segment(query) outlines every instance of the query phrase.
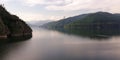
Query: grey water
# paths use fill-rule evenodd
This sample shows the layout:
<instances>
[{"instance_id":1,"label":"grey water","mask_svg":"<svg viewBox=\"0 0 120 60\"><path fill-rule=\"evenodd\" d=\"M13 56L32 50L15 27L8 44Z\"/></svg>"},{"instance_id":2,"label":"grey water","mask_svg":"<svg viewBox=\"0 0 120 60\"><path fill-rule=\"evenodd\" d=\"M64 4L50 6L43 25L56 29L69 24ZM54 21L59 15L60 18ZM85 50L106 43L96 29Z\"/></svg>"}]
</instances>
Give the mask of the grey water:
<instances>
[{"instance_id":1,"label":"grey water","mask_svg":"<svg viewBox=\"0 0 120 60\"><path fill-rule=\"evenodd\" d=\"M96 38L92 38L79 36L75 35L69 34L64 33L52 30L48 30L40 28L33 28L33 37L31 39L24 41L12 43L10 43L4 46L0 47L0 60L120 60L120 36L115 36L105 39L100 39L100 40Z\"/></svg>"}]
</instances>

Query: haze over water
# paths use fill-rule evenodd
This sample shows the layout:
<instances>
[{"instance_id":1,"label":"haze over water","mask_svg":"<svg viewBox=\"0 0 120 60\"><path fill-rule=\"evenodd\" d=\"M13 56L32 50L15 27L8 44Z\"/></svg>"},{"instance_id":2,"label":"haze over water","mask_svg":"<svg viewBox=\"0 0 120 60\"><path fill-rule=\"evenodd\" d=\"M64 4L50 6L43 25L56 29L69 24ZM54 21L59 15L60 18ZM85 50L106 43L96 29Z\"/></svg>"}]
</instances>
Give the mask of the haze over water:
<instances>
[{"instance_id":1,"label":"haze over water","mask_svg":"<svg viewBox=\"0 0 120 60\"><path fill-rule=\"evenodd\" d=\"M39 28L33 28L33 38L32 38L29 40L20 42L12 43L8 44L5 46L0 47L1 48L0 53L0 60L120 60L120 38L119 36L115 37L110 37L112 38L97 40L99 39L94 39L86 37L83 37L75 35L62 33L57 31L47 30Z\"/></svg>"}]
</instances>

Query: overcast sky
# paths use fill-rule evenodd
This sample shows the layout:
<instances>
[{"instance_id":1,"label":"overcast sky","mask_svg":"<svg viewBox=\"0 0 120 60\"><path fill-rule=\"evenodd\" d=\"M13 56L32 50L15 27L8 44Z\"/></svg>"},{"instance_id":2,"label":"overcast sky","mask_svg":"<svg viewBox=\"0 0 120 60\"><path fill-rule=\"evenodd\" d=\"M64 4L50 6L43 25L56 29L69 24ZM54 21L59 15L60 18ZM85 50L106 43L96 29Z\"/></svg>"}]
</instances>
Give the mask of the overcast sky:
<instances>
[{"instance_id":1,"label":"overcast sky","mask_svg":"<svg viewBox=\"0 0 120 60\"><path fill-rule=\"evenodd\" d=\"M9 12L18 16L25 21L41 20L57 20L62 19L65 15L66 17L73 16L86 13L101 11L109 12L114 13L120 13L120 0L0 0L0 3L3 4L4 4L4 5Z\"/></svg>"}]
</instances>

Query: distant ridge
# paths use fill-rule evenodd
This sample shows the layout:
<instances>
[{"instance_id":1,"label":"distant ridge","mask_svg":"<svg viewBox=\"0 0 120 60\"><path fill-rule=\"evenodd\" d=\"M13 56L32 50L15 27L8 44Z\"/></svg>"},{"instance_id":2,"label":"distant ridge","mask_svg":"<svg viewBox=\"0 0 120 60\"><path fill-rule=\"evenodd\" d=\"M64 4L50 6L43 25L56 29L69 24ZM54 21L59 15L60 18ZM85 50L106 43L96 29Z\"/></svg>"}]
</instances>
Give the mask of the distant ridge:
<instances>
[{"instance_id":1,"label":"distant ridge","mask_svg":"<svg viewBox=\"0 0 120 60\"><path fill-rule=\"evenodd\" d=\"M110 23L115 22L117 23L120 22L120 14L114 14L106 12L103 12L99 11L101 12L92 13L84 14L72 17L71 17L57 21L48 23L43 25L43 27L50 28L63 28L67 27L71 28L68 26L73 26L77 24L77 25L81 24L92 23L101 23L99 22L103 23L107 23L110 22L108 23L112 22Z\"/></svg>"},{"instance_id":2,"label":"distant ridge","mask_svg":"<svg viewBox=\"0 0 120 60\"><path fill-rule=\"evenodd\" d=\"M77 16L71 17L57 21L53 22L49 22L49 23L43 25L42 27L45 28L55 30L66 33L66 32L70 34L72 33L73 34L81 35L85 36L96 37L100 36L98 37L107 37L115 35L120 35L120 14L114 14L106 12L94 12L96 13L91 13L79 15Z\"/></svg>"}]
</instances>

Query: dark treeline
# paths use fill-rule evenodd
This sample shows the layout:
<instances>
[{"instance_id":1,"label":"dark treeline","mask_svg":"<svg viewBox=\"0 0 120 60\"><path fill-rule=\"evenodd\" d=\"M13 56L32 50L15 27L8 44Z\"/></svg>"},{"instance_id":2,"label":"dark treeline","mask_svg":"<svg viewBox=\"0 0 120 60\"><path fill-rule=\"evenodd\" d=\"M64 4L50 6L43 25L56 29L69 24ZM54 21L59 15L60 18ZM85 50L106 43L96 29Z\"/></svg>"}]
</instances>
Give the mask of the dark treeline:
<instances>
[{"instance_id":1,"label":"dark treeline","mask_svg":"<svg viewBox=\"0 0 120 60\"><path fill-rule=\"evenodd\" d=\"M120 33L120 23L119 25L120 21L120 14L114 14L106 12L97 12L95 13L84 14L82 15L76 16L64 19L54 22L51 22L43 25L42 27L46 28L53 29L61 31L62 30L63 32L63 30L74 34L81 35L96 36L104 36L102 37L108 36L119 35Z\"/></svg>"},{"instance_id":2,"label":"dark treeline","mask_svg":"<svg viewBox=\"0 0 120 60\"><path fill-rule=\"evenodd\" d=\"M0 6L0 39L7 39L17 37L19 37L24 36L22 37L27 36L29 36L29 39L32 35L32 29L22 20L17 16L15 15L10 14L5 8L5 6L4 8L1 4Z\"/></svg>"}]
</instances>

